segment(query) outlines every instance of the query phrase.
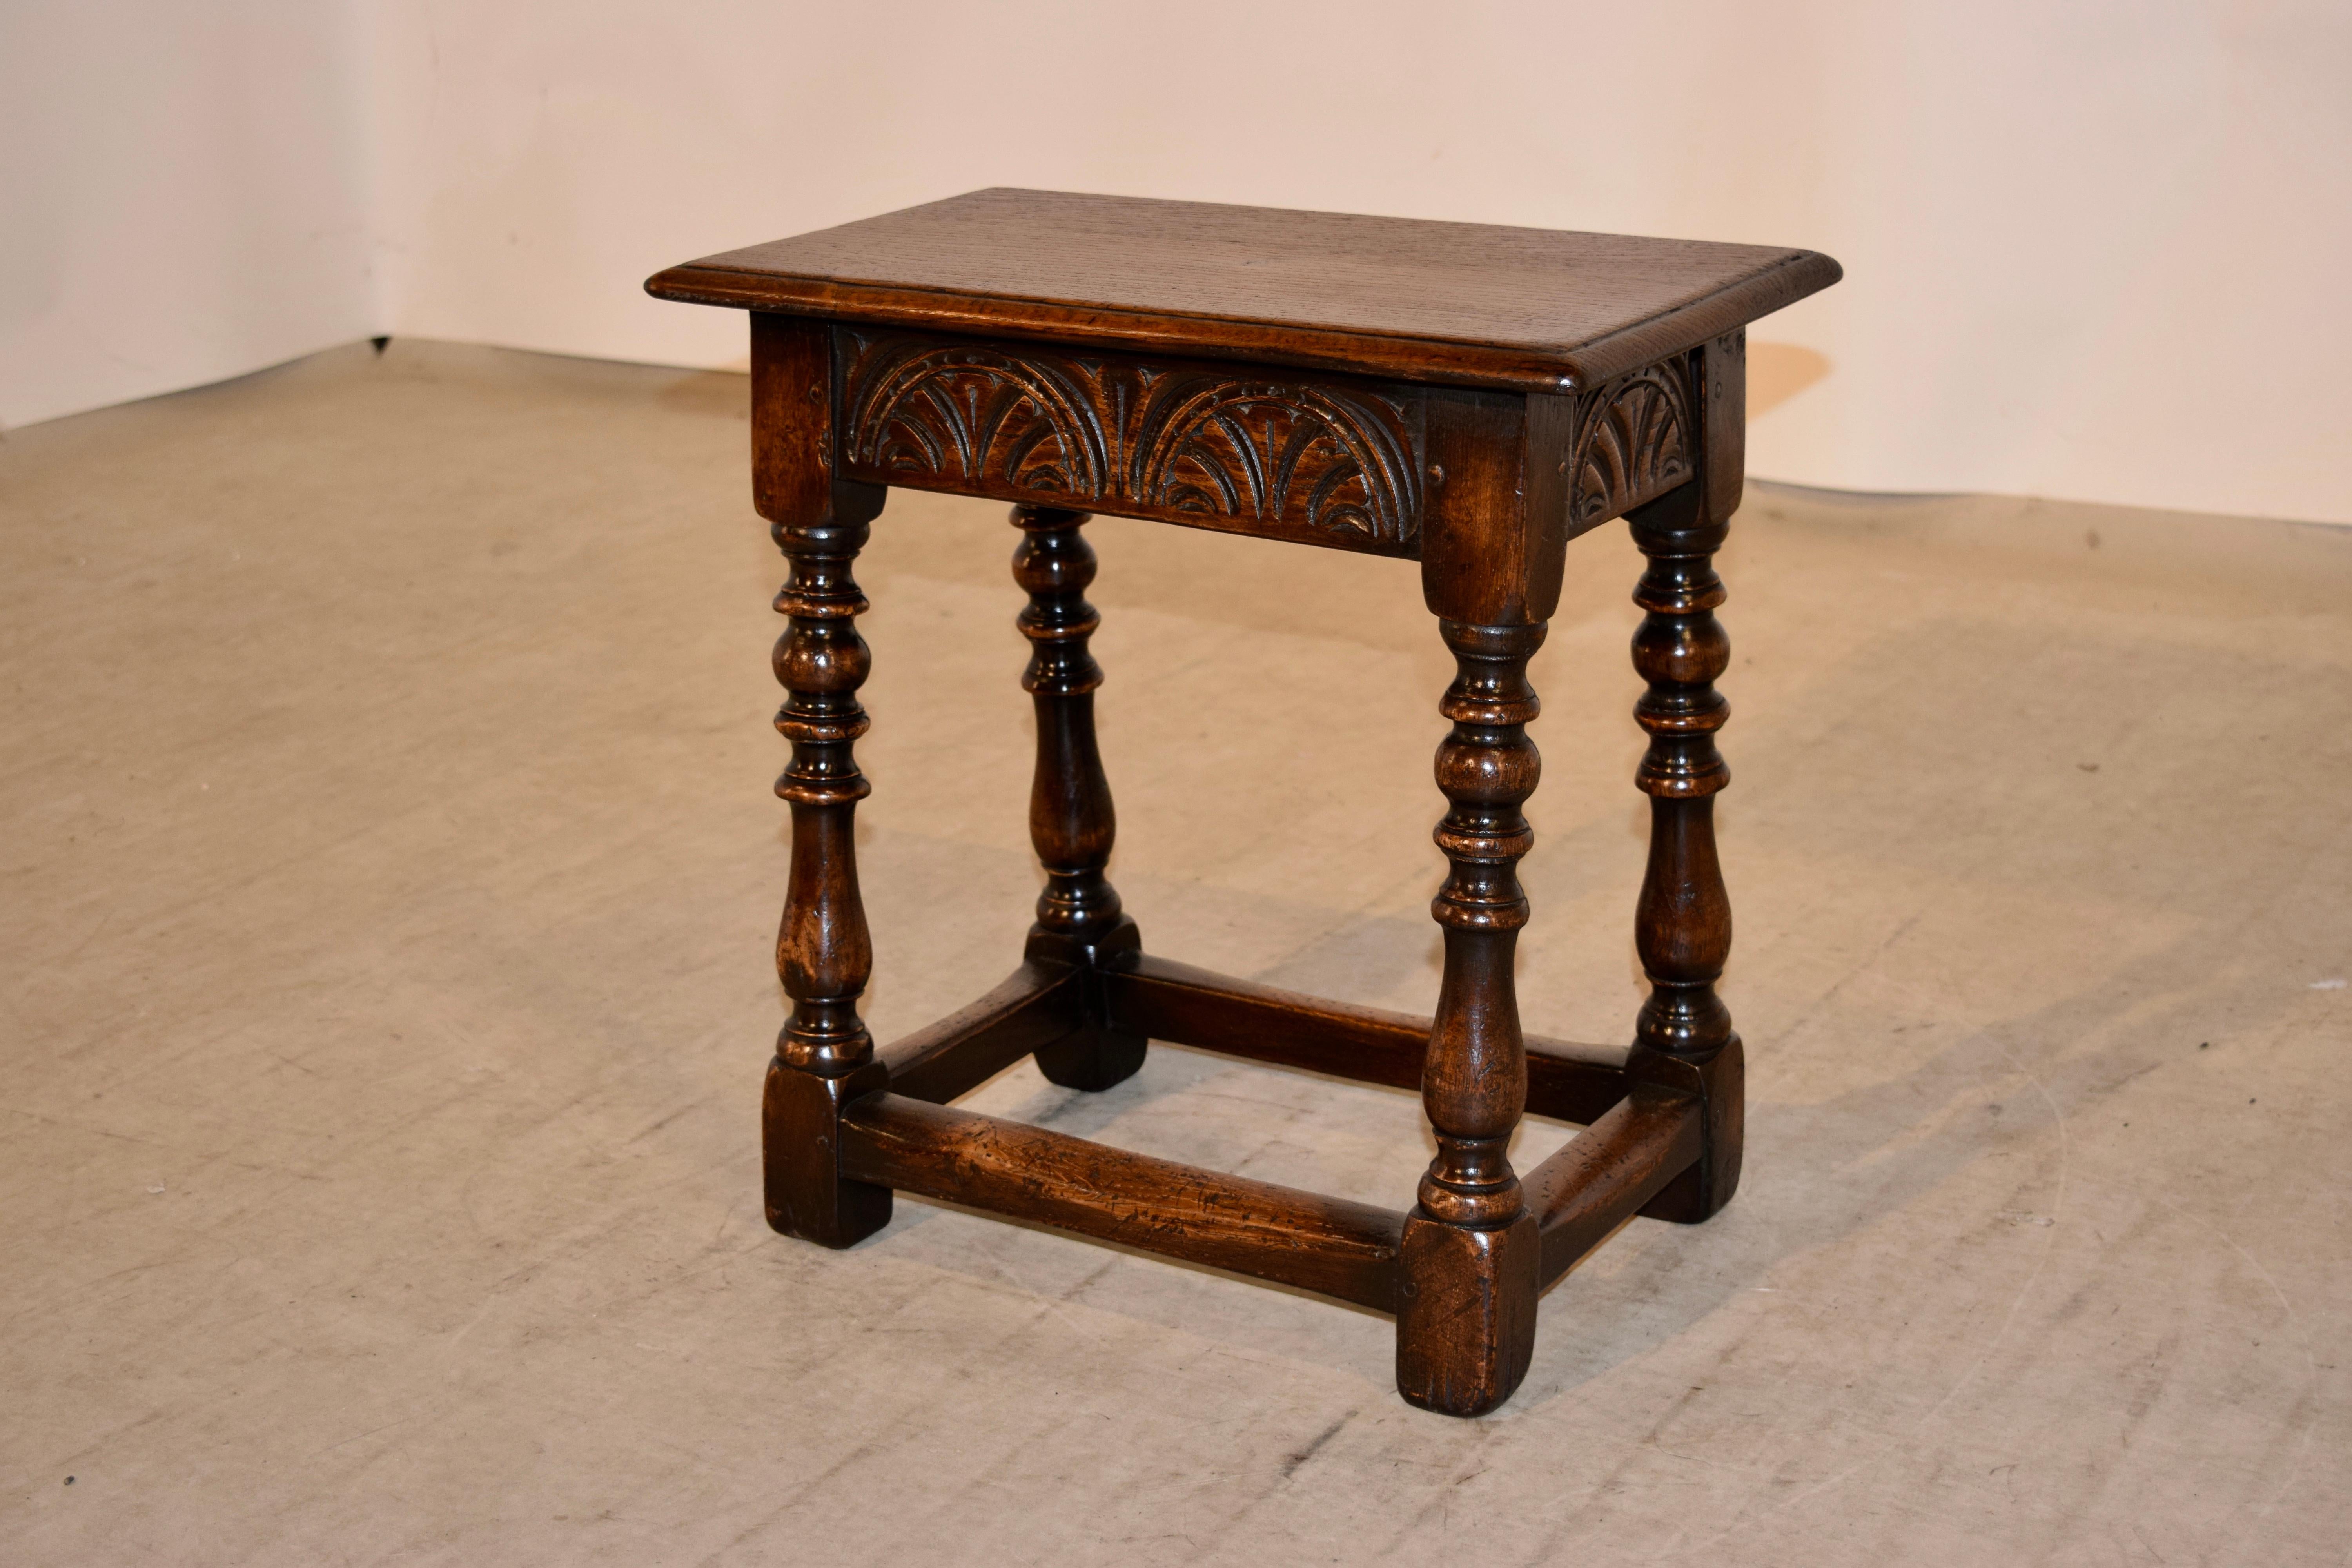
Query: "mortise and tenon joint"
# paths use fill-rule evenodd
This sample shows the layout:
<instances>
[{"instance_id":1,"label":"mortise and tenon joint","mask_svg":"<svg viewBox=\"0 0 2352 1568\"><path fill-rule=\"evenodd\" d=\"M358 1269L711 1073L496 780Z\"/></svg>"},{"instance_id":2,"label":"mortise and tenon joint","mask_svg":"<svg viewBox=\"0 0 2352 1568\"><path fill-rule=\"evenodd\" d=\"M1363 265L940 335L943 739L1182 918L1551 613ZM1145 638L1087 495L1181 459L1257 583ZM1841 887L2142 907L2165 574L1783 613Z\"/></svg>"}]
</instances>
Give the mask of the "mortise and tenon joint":
<instances>
[{"instance_id":1,"label":"mortise and tenon joint","mask_svg":"<svg viewBox=\"0 0 2352 1568\"><path fill-rule=\"evenodd\" d=\"M1423 1409L1473 1417L1507 1400L1531 1364L1538 1296L1633 1216L1702 1222L1734 1195L1742 1152L1742 1047L1717 991L1731 934L1711 807L1729 776L1715 739L1728 711L1714 683L1728 663L1714 559L1741 493L1745 325L1837 279L1836 264L1808 251L992 190L672 268L647 284L657 297L751 310L754 495L789 565L775 657L793 849L777 964L792 1008L769 1066L762 1116L767 1215L779 1232L844 1248L886 1226L900 1190L1289 1285L1395 1316L1399 1392ZM1150 954L1107 875L1116 822L1095 734L1094 557L1082 526L1099 512L1418 561L1426 602L1457 671L1438 703L1452 727L1435 753L1444 976L1427 1018L1292 994ZM1019 967L996 990L939 1024L877 1051L858 1013L873 957L853 851L867 652L854 565L892 485L1011 500L1037 746L1029 827L1046 878ZM1622 517L1645 559L1633 652L1653 828L1634 930L1650 989L1623 1046L1579 1046L1524 1034L1515 992L1515 944L1531 912L1517 873L1534 839L1523 810L1540 777L1528 662L1542 644L1574 537ZM1137 1072L1153 1038L1421 1092L1438 1150L1406 1208L1388 1209L1229 1176L953 1108L950 1102L1025 1057L1059 1086L1100 1090ZM1587 1129L1532 1170L1513 1168L1510 1137L1528 1113Z\"/></svg>"}]
</instances>

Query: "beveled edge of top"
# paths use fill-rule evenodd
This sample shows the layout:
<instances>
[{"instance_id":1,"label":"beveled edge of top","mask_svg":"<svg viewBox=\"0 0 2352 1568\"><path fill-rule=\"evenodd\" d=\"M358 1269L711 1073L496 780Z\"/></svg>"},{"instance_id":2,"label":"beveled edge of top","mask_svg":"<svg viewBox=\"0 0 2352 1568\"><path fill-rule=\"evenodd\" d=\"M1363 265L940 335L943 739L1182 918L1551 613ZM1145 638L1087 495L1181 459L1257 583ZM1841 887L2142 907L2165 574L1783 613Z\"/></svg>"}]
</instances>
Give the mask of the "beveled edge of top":
<instances>
[{"instance_id":1,"label":"beveled edge of top","mask_svg":"<svg viewBox=\"0 0 2352 1568\"><path fill-rule=\"evenodd\" d=\"M667 268L646 280L646 292L661 300L851 321L1287 365L1412 383L1550 393L1582 391L1734 331L1840 281L1843 268L1826 254L1791 249L1780 252L1748 274L1704 293L1675 302L1617 330L1576 343L1521 344L1170 310L1151 310L785 272L742 266L740 249Z\"/></svg>"}]
</instances>

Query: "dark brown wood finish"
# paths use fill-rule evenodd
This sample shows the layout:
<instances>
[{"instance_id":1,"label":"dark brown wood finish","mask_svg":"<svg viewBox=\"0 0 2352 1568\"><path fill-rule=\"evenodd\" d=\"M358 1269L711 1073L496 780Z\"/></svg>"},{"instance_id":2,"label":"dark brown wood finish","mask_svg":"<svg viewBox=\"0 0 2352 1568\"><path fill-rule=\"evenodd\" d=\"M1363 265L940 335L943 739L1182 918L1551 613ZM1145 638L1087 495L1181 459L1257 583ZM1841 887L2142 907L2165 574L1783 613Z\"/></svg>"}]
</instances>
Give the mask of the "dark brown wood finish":
<instances>
[{"instance_id":1,"label":"dark brown wood finish","mask_svg":"<svg viewBox=\"0 0 2352 1568\"><path fill-rule=\"evenodd\" d=\"M872 482L1091 510L1382 554L1416 555L1421 522L1419 390L1334 376L1236 374L1234 366L1109 353L1078 353L929 332L876 331L835 329L844 419L840 440L842 472Z\"/></svg>"},{"instance_id":2,"label":"dark brown wood finish","mask_svg":"<svg viewBox=\"0 0 2352 1568\"><path fill-rule=\"evenodd\" d=\"M1104 871L1115 839L1116 817L1097 742L1093 701L1103 675L1087 645L1099 617L1083 594L1097 572L1095 553L1081 535L1084 512L1015 506L1011 520L1024 533L1013 558L1014 576L1030 598L1017 623L1034 649L1023 679L1036 712L1036 751L1030 814L1032 841L1047 876L1025 949L1029 959L1071 963L1085 970L1079 984L1086 1022L1035 1052L1040 1070L1057 1086L1091 1090L1105 1089L1138 1071L1146 1055L1146 1038L1108 1022L1097 972L1111 954L1135 952L1139 937Z\"/></svg>"},{"instance_id":3,"label":"dark brown wood finish","mask_svg":"<svg viewBox=\"0 0 2352 1568\"><path fill-rule=\"evenodd\" d=\"M892 1092L912 1099L942 1104L955 1100L1040 1049L1047 1048L1087 1026L1083 970L1056 961L1029 960L990 994L960 1011L880 1050Z\"/></svg>"},{"instance_id":4,"label":"dark brown wood finish","mask_svg":"<svg viewBox=\"0 0 2352 1568\"><path fill-rule=\"evenodd\" d=\"M943 334L835 328L840 472L864 481L1069 507L1405 558L1421 556L1427 492L1450 485L1440 542L1455 548L1433 569L1455 574L1463 558L1555 581L1566 540L1683 484L1697 468L1703 350L1673 356L1578 396L1461 394L1333 376L1239 374L1230 366L1112 353L1079 353ZM1436 419L1435 450L1424 431Z\"/></svg>"},{"instance_id":5,"label":"dark brown wood finish","mask_svg":"<svg viewBox=\"0 0 2352 1568\"><path fill-rule=\"evenodd\" d=\"M1728 659L1712 560L1740 496L1746 323L1836 279L1836 263L1806 251L993 190L672 268L648 282L656 296L752 309L754 495L791 566L777 653L793 847L778 963L793 1007L768 1072L763 1129L768 1216L780 1231L844 1247L884 1226L898 1189L1286 1284L1396 1314L1399 1390L1425 1409L1475 1416L1507 1399L1530 1363L1538 1294L1635 1215L1696 1222L1729 1201L1741 1159L1742 1047L1716 991L1731 933L1711 805L1727 775L1713 739L1727 710L1714 684ZM1147 955L1107 876L1116 822L1095 731L1089 512L1108 512L1419 560L1424 597L1456 662L1434 773L1449 806L1435 836L1450 868L1433 905L1445 952L1432 1018L1309 998ZM873 963L852 849L866 652L853 565L890 484L1012 500L1038 743L1030 828L1046 879L1020 970L972 1006L876 1053L857 1009ZM1525 1037L1514 987L1516 938L1528 913L1515 869L1533 840L1521 809L1539 774L1527 667L1558 604L1570 540L1622 515L1647 559L1634 650L1654 829L1635 932L1652 989L1625 1051ZM1135 1073L1151 1037L1421 1092L1439 1148L1406 1215L1218 1174L945 1106L1025 1056L1058 1085L1098 1090ZM1586 1132L1522 1177L1505 1152L1523 1112L1588 1123Z\"/></svg>"},{"instance_id":6,"label":"dark brown wood finish","mask_svg":"<svg viewBox=\"0 0 2352 1568\"><path fill-rule=\"evenodd\" d=\"M1286 1284L1384 1311L1393 1310L1401 1216L1384 1209L1190 1167L1024 1124L882 1093L856 1102L844 1120L845 1169L866 1181Z\"/></svg>"},{"instance_id":7,"label":"dark brown wood finish","mask_svg":"<svg viewBox=\"0 0 2352 1568\"><path fill-rule=\"evenodd\" d=\"M1634 711L1651 740L1636 778L1653 805L1649 857L1635 913L1636 946L1653 989L1639 1014L1628 1072L1635 1079L1699 1094L1707 1104L1704 1156L1644 1211L1653 1217L1697 1222L1720 1210L1736 1190L1742 1154L1741 1046L1715 987L1729 953L1732 915L1716 847L1713 804L1730 774L1714 738L1728 718L1728 705L1713 683L1728 665L1729 641L1714 613L1726 593L1711 562L1728 527L1706 510L1704 488L1693 484L1632 514L1632 534L1649 563L1633 597L1646 615L1633 641L1633 662L1648 685Z\"/></svg>"},{"instance_id":8,"label":"dark brown wood finish","mask_svg":"<svg viewBox=\"0 0 2352 1568\"><path fill-rule=\"evenodd\" d=\"M1104 976L1112 1017L1120 1025L1150 1038L1367 1083L1418 1090L1433 1026L1432 1018L1335 1002L1234 979L1151 954L1140 954ZM1528 1072L1528 1113L1573 1123L1591 1124L1625 1096L1625 1049L1531 1037L1523 1040Z\"/></svg>"},{"instance_id":9,"label":"dark brown wood finish","mask_svg":"<svg viewBox=\"0 0 2352 1568\"><path fill-rule=\"evenodd\" d=\"M1029 595L1017 625L1033 647L1022 684L1034 699L1037 740L1030 812L1031 839L1048 878L1036 905L1036 931L1062 940L1075 958L1106 940L1125 923L1120 899L1104 874L1116 830L1115 812L1096 740L1093 698L1104 677L1088 647L1100 617L1083 594L1097 572L1095 553L1080 534L1086 513L1017 506L1011 520L1024 532L1013 562L1014 578Z\"/></svg>"},{"instance_id":10,"label":"dark brown wood finish","mask_svg":"<svg viewBox=\"0 0 2352 1568\"><path fill-rule=\"evenodd\" d=\"M1544 625L1473 626L1449 619L1439 623L1459 672L1439 705L1454 727L1437 751L1435 778L1452 806L1434 834L1452 868L1432 907L1444 935L1444 971L1423 1074L1423 1101L1438 1146L1404 1231L1411 1284L1399 1306L1399 1390L1410 1403L1455 1415L1478 1415L1500 1404L1516 1388L1531 1358L1535 1312L1519 1282L1534 1279L1537 1227L1507 1156L1507 1143L1524 1110L1528 1075L1514 983L1516 938L1529 914L1515 869L1533 841L1520 806L1537 786L1540 759L1525 729L1539 710L1526 666L1544 638Z\"/></svg>"},{"instance_id":11,"label":"dark brown wood finish","mask_svg":"<svg viewBox=\"0 0 2352 1568\"><path fill-rule=\"evenodd\" d=\"M1703 1135L1701 1105L1694 1098L1643 1085L1525 1177L1528 1203L1538 1222L1540 1237L1540 1279L1549 1287L1644 1207L1662 1189L1699 1158Z\"/></svg>"},{"instance_id":12,"label":"dark brown wood finish","mask_svg":"<svg viewBox=\"0 0 2352 1568\"><path fill-rule=\"evenodd\" d=\"M659 273L646 286L658 298L860 322L1291 365L1426 384L1561 392L1589 389L1731 331L1835 282L1841 271L1830 258L1799 249L994 188L691 262Z\"/></svg>"},{"instance_id":13,"label":"dark brown wood finish","mask_svg":"<svg viewBox=\"0 0 2352 1568\"><path fill-rule=\"evenodd\" d=\"M843 1247L888 1223L890 1190L848 1180L837 1172L837 1119L843 1104L885 1082L856 1006L871 971L871 947L856 876L852 823L856 803L870 792L852 752L868 721L855 695L868 672L869 654L853 622L868 606L851 571L886 495L879 488L834 482L826 455L831 444L828 335L816 324L777 317L755 319L753 402L761 438L755 461L755 498L792 569L773 607L791 623L774 647L772 669L788 695L774 721L792 746L791 763L775 785L792 817L792 869L777 945L777 970L793 1006L769 1069L762 1117L767 1216L778 1231Z\"/></svg>"}]
</instances>

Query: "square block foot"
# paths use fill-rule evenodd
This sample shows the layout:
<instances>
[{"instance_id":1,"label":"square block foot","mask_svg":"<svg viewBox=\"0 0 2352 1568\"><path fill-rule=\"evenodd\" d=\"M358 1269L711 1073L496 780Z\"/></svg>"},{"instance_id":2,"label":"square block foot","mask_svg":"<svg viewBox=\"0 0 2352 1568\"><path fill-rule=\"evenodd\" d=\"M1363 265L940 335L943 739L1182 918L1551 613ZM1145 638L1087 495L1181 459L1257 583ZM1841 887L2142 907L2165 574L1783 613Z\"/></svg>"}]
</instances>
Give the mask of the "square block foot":
<instances>
[{"instance_id":1,"label":"square block foot","mask_svg":"<svg viewBox=\"0 0 2352 1568\"><path fill-rule=\"evenodd\" d=\"M826 1079L771 1060L761 1110L765 1207L768 1222L777 1232L835 1248L845 1248L885 1227L892 1215L892 1189L844 1178L840 1172L840 1111L850 1101L887 1088L887 1070L872 1061L843 1078Z\"/></svg>"},{"instance_id":2,"label":"square block foot","mask_svg":"<svg viewBox=\"0 0 2352 1568\"><path fill-rule=\"evenodd\" d=\"M1486 1414L1504 1403L1519 1384L1531 1363L1539 1284L1540 1247L1538 1222L1530 1213L1496 1230L1470 1230L1437 1222L1417 1210L1405 1219L1400 1257L1396 1366L1399 1392L1411 1405L1437 1413L1465 1417Z\"/></svg>"},{"instance_id":3,"label":"square block foot","mask_svg":"<svg viewBox=\"0 0 2352 1568\"><path fill-rule=\"evenodd\" d=\"M1717 1053L1705 1059L1684 1058L1638 1047L1628 1061L1628 1077L1637 1083L1654 1083L1696 1098L1703 1106L1700 1157L1639 1211L1643 1216L1681 1224L1701 1224L1723 1209L1736 1194L1741 1170L1744 1133L1744 1059L1742 1043L1736 1035Z\"/></svg>"}]
</instances>

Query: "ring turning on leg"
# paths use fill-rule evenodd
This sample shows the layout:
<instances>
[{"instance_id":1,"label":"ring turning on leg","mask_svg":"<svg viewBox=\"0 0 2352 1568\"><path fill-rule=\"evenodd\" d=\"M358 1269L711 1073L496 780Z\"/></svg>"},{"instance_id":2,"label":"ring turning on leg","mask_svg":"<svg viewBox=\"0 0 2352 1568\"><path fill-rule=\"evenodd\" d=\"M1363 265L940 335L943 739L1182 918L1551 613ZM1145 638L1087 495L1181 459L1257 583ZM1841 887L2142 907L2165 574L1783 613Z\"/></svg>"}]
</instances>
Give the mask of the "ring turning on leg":
<instances>
[{"instance_id":1,"label":"ring turning on leg","mask_svg":"<svg viewBox=\"0 0 2352 1568\"><path fill-rule=\"evenodd\" d=\"M1730 777L1714 738L1728 717L1728 705L1713 684L1728 664L1728 640L1714 612L1726 595L1711 559L1726 538L1727 525L1699 512L1694 486L1630 513L1633 537L1649 561L1633 599L1647 613L1633 641L1633 663L1648 684L1634 713L1651 738L1636 780L1653 802L1649 856L1636 915L1636 946L1653 990L1639 1013L1628 1077L1698 1094L1704 1101L1705 1148L1698 1162L1642 1210L1650 1216L1694 1224L1721 1210L1736 1190L1740 1164L1743 1093L1741 1045L1715 988L1729 952L1732 916L1717 852L1712 800Z\"/></svg>"},{"instance_id":2,"label":"ring turning on leg","mask_svg":"<svg viewBox=\"0 0 2352 1568\"><path fill-rule=\"evenodd\" d=\"M1017 624L1033 647L1023 683L1034 700L1037 742L1030 813L1031 837L1047 878L1026 948L1027 957L1072 963L1087 968L1086 1026L1034 1052L1042 1073L1058 1086L1092 1090L1109 1088L1139 1069L1148 1044L1142 1036L1109 1026L1098 971L1139 945L1136 929L1105 874L1117 823L1095 732L1094 693L1104 677L1087 645L1100 617L1083 595L1096 574L1096 555L1080 532L1087 513L1025 505L1013 508L1012 521L1024 531L1013 561L1014 578L1030 596Z\"/></svg>"},{"instance_id":3,"label":"ring turning on leg","mask_svg":"<svg viewBox=\"0 0 2352 1568\"><path fill-rule=\"evenodd\" d=\"M762 1111L767 1215L773 1228L835 1247L849 1246L888 1223L891 1190L840 1177L838 1122L841 1107L887 1082L856 1006L871 972L871 945L856 868L853 826L856 804L871 791L856 764L852 746L870 723L856 695L869 671L869 651L853 623L868 605L853 577L851 564L870 533L867 522L826 519L804 527L779 523L773 531L793 569L774 607L792 623L774 648L773 670L788 693L775 724L792 744L791 763L775 787L792 809L791 878L777 944L777 970L793 1006L769 1069Z\"/></svg>"},{"instance_id":4,"label":"ring turning on leg","mask_svg":"<svg viewBox=\"0 0 2352 1568\"><path fill-rule=\"evenodd\" d=\"M1524 1376L1531 1356L1539 1267L1538 1229L1506 1151L1526 1105L1528 1072L1514 982L1515 942L1528 911L1515 869L1533 840L1520 807L1536 787L1541 764L1525 728L1539 710L1526 668L1546 634L1543 624L1486 626L1445 620L1440 626L1459 669L1440 707L1454 727L1438 749L1434 773L1451 807L1433 836L1451 865L1432 912L1444 930L1444 968L1423 1071L1423 1096L1438 1147L1403 1230L1398 1319L1398 1378L1401 1394L1416 1405L1455 1415L1476 1415L1503 1403Z\"/></svg>"}]
</instances>

